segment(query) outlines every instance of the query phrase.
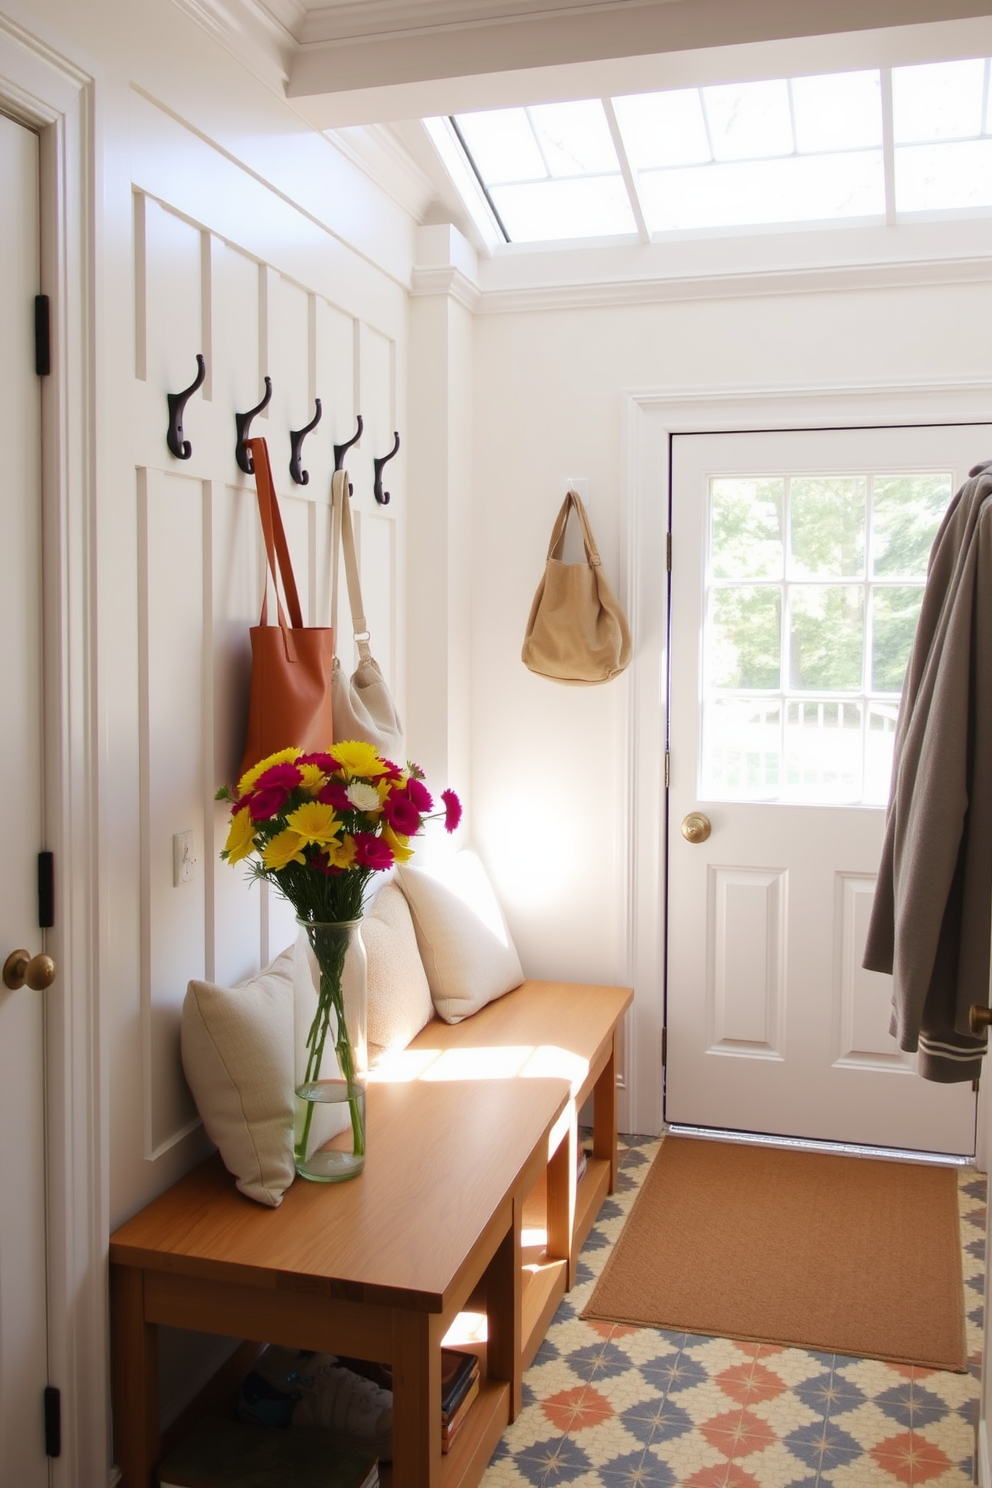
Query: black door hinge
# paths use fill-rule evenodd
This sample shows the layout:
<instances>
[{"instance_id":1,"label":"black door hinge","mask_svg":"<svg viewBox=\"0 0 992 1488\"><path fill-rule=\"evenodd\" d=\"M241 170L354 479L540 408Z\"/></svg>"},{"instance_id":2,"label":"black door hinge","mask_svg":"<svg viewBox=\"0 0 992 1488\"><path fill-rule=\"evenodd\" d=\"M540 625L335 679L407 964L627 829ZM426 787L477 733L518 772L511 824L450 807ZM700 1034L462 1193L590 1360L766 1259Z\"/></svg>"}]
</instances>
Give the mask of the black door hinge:
<instances>
[{"instance_id":1,"label":"black door hinge","mask_svg":"<svg viewBox=\"0 0 992 1488\"><path fill-rule=\"evenodd\" d=\"M35 342L36 374L40 377L49 375L51 370L50 311L49 296L38 294L35 298Z\"/></svg>"},{"instance_id":2,"label":"black door hinge","mask_svg":"<svg viewBox=\"0 0 992 1488\"><path fill-rule=\"evenodd\" d=\"M61 1453L61 1413L60 1390L52 1386L47 1386L44 1391L45 1452L48 1457L57 1458Z\"/></svg>"},{"instance_id":3,"label":"black door hinge","mask_svg":"<svg viewBox=\"0 0 992 1488\"><path fill-rule=\"evenodd\" d=\"M38 918L39 928L45 929L52 928L55 923L54 884L54 854L50 851L40 851L38 855Z\"/></svg>"}]
</instances>

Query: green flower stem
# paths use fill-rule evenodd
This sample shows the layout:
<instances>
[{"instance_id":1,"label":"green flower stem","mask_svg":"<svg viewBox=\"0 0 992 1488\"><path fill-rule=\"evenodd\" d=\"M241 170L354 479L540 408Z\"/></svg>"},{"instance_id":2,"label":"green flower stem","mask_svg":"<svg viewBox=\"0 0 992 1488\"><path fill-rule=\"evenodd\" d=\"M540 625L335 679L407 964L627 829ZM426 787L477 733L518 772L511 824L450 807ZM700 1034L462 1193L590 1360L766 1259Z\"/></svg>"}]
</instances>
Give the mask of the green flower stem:
<instances>
[{"instance_id":1,"label":"green flower stem","mask_svg":"<svg viewBox=\"0 0 992 1488\"><path fill-rule=\"evenodd\" d=\"M360 1102L350 1093L356 1089L355 1063L344 1011L343 974L349 938L337 925L331 931L320 925L306 923L305 927L320 970L319 990L317 1011L307 1037L308 1055L303 1084L315 1081L319 1078L332 1010L336 1021L335 1049L341 1074L349 1092L348 1102L353 1135L353 1151L356 1156L365 1156L365 1134ZM306 1108L303 1130L297 1146L297 1158L305 1163L314 1111L314 1101L305 1101Z\"/></svg>"}]
</instances>

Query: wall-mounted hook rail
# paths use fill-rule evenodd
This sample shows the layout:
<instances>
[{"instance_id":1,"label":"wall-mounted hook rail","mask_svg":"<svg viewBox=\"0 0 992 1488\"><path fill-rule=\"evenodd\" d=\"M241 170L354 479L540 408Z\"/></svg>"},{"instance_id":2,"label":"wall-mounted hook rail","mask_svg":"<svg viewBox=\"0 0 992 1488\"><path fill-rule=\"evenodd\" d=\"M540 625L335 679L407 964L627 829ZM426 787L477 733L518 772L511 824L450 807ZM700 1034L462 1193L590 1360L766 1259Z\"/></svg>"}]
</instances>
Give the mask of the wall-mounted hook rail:
<instances>
[{"instance_id":1,"label":"wall-mounted hook rail","mask_svg":"<svg viewBox=\"0 0 992 1488\"><path fill-rule=\"evenodd\" d=\"M343 468L344 457L347 451L360 440L363 430L363 419L360 413L357 417L357 429L355 435L344 444L334 444L334 452L335 462L334 467L336 471ZM353 485L349 482L349 496L353 495Z\"/></svg>"},{"instance_id":2,"label":"wall-mounted hook rail","mask_svg":"<svg viewBox=\"0 0 992 1488\"><path fill-rule=\"evenodd\" d=\"M290 430L291 450L291 458L289 464L290 473L294 482L301 485L307 485L309 481L309 471L301 469L302 447L305 436L315 428L322 416L322 406L320 398L315 398L315 414L312 420L300 430Z\"/></svg>"},{"instance_id":3,"label":"wall-mounted hook rail","mask_svg":"<svg viewBox=\"0 0 992 1488\"><path fill-rule=\"evenodd\" d=\"M238 467L247 474L253 474L253 463L246 444L252 421L270 402L272 395L272 379L268 376L264 376L265 393L260 403L249 411L235 414L237 437L235 453Z\"/></svg>"},{"instance_id":4,"label":"wall-mounted hook rail","mask_svg":"<svg viewBox=\"0 0 992 1488\"><path fill-rule=\"evenodd\" d=\"M390 503L390 492L383 492L382 477L383 466L395 456L400 447L400 438L399 433L394 431L394 444L389 453L381 457L374 457L373 461L374 467L374 493L376 501L383 506Z\"/></svg>"},{"instance_id":5,"label":"wall-mounted hook rail","mask_svg":"<svg viewBox=\"0 0 992 1488\"><path fill-rule=\"evenodd\" d=\"M189 398L203 383L206 373L205 359L201 354L197 354L196 359L198 371L196 377L189 387L179 393L168 393L169 425L167 433L167 443L170 451L177 459L188 460L192 453L191 443L184 439L183 418L186 403Z\"/></svg>"}]
</instances>

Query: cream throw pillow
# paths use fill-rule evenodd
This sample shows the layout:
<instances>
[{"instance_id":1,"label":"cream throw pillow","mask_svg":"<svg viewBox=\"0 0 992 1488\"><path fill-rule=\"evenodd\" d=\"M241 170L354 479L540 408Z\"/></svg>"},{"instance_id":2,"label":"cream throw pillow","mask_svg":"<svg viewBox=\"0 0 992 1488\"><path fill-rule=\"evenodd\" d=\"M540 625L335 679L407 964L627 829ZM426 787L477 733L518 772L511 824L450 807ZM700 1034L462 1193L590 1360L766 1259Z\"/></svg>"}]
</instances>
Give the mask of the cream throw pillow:
<instances>
[{"instance_id":1,"label":"cream throw pillow","mask_svg":"<svg viewBox=\"0 0 992 1488\"><path fill-rule=\"evenodd\" d=\"M293 1147L294 1009L293 984L295 948L291 946L258 974L230 988L191 979L183 1005L181 1043L184 1072L207 1132L243 1194L275 1208L295 1176Z\"/></svg>"},{"instance_id":2,"label":"cream throw pillow","mask_svg":"<svg viewBox=\"0 0 992 1488\"><path fill-rule=\"evenodd\" d=\"M382 887L362 926L362 937L366 949L368 969L368 1034L370 1066L374 1066L386 1051L404 1048L434 1014L430 988L419 953L417 939L406 898L398 886L390 881Z\"/></svg>"},{"instance_id":3,"label":"cream throw pillow","mask_svg":"<svg viewBox=\"0 0 992 1488\"><path fill-rule=\"evenodd\" d=\"M444 1021L455 1024L522 983L522 968L498 900L478 855L466 849L424 870L403 866L398 871L398 879L410 906L419 947L436 1012Z\"/></svg>"},{"instance_id":4,"label":"cream throw pillow","mask_svg":"<svg viewBox=\"0 0 992 1488\"><path fill-rule=\"evenodd\" d=\"M303 1046L317 1006L314 960L306 936L301 932L299 939L259 973L230 988L197 979L189 982L183 1007L181 1037L183 1069L205 1128L241 1193L274 1208L295 1177L294 1120L296 1116L294 1038ZM347 1105L316 1105L308 1147L310 1153L348 1125Z\"/></svg>"}]
</instances>

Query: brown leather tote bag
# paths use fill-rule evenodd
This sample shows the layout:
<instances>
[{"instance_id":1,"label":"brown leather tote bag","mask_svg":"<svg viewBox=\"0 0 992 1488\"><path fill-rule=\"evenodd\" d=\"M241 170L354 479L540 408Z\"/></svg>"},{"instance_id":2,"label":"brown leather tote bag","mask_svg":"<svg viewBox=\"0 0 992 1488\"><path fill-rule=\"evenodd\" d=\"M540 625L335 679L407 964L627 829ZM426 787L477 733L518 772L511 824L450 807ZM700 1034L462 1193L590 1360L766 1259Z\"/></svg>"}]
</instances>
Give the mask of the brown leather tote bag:
<instances>
[{"instance_id":1,"label":"brown leather tote bag","mask_svg":"<svg viewBox=\"0 0 992 1488\"><path fill-rule=\"evenodd\" d=\"M253 462L260 519L266 551L267 571L259 625L250 629L252 664L247 737L241 770L242 774L266 756L294 745L306 750L328 749L333 741L331 678L334 655L333 627L305 627L303 621L298 593L276 494L265 439L257 438L246 441ZM276 600L277 624L268 625L268 581L271 577Z\"/></svg>"},{"instance_id":2,"label":"brown leather tote bag","mask_svg":"<svg viewBox=\"0 0 992 1488\"><path fill-rule=\"evenodd\" d=\"M627 621L603 573L599 555L585 509L577 493L569 489L556 520L550 541L545 572L531 606L521 658L529 670L553 680L574 685L605 683L628 666L633 649ZM561 561L568 518L573 509L581 524L586 562L569 565Z\"/></svg>"}]
</instances>

